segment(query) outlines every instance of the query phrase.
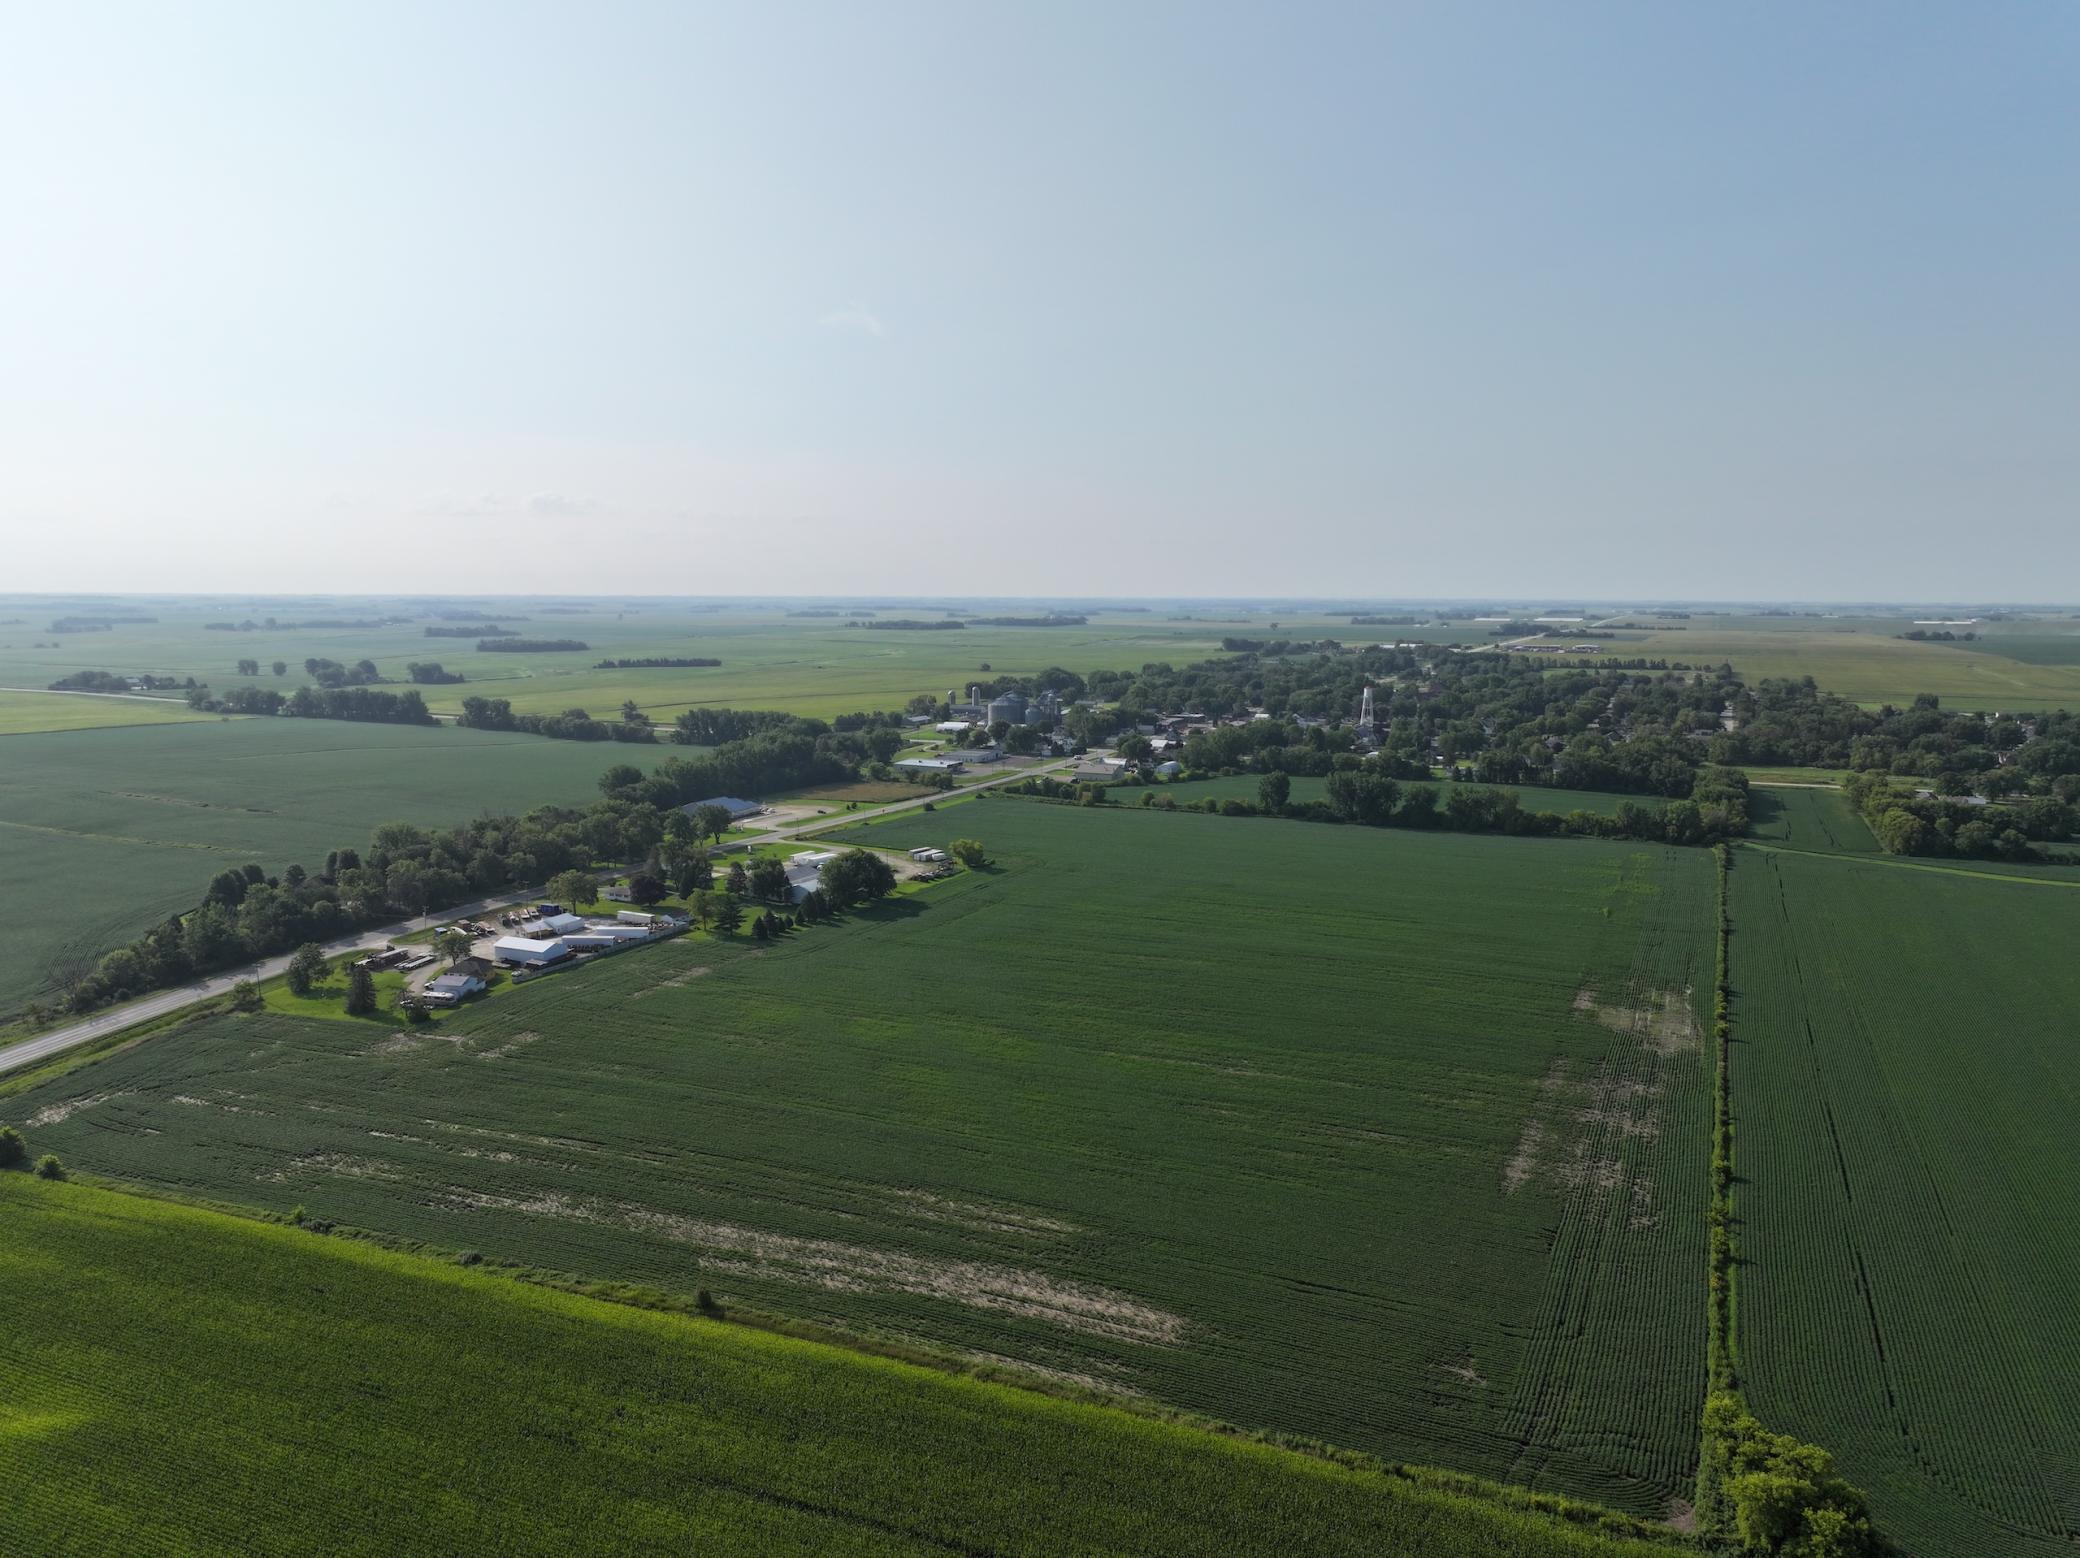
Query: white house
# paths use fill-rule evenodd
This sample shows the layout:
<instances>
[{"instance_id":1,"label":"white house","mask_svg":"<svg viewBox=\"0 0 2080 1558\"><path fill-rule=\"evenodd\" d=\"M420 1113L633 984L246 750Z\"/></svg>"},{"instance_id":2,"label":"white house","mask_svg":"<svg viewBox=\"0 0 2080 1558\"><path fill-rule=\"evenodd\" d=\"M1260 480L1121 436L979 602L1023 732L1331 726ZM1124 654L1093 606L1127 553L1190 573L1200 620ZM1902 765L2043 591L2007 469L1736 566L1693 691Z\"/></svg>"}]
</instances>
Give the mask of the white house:
<instances>
[{"instance_id":1,"label":"white house","mask_svg":"<svg viewBox=\"0 0 2080 1558\"><path fill-rule=\"evenodd\" d=\"M440 976L429 982L422 993L423 1000L429 1004L447 1006L458 1004L462 1000L487 988L485 981L473 974L462 972L452 972Z\"/></svg>"}]
</instances>

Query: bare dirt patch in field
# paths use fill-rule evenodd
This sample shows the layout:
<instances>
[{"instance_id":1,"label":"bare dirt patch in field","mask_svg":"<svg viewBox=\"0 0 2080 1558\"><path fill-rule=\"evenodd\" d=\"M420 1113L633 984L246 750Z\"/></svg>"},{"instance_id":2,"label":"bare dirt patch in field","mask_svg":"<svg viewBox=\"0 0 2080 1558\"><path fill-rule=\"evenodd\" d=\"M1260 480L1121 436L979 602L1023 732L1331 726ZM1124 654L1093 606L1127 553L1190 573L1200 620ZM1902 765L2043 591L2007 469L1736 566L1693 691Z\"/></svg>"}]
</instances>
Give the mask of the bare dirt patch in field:
<instances>
[{"instance_id":1,"label":"bare dirt patch in field","mask_svg":"<svg viewBox=\"0 0 2080 1558\"><path fill-rule=\"evenodd\" d=\"M1657 1055L1668 1056L1697 1048L1701 1028L1690 1004L1691 989L1648 991L1635 1003L1596 1001L1596 993L1585 985L1575 996L1574 1009L1591 1013L1598 1023L1615 1031L1633 1035Z\"/></svg>"},{"instance_id":2,"label":"bare dirt patch in field","mask_svg":"<svg viewBox=\"0 0 2080 1558\"><path fill-rule=\"evenodd\" d=\"M895 1190L894 1195L909 1215L936 1221L947 1221L979 1230L1043 1236L1061 1236L1077 1231L1073 1224L1040 1213L1021 1208L950 1199L923 1190Z\"/></svg>"},{"instance_id":3,"label":"bare dirt patch in field","mask_svg":"<svg viewBox=\"0 0 2080 1558\"><path fill-rule=\"evenodd\" d=\"M60 1124L72 1115L129 1094L118 1092L85 1095L45 1106L27 1119L23 1124L30 1129Z\"/></svg>"},{"instance_id":4,"label":"bare dirt patch in field","mask_svg":"<svg viewBox=\"0 0 2080 1558\"><path fill-rule=\"evenodd\" d=\"M523 1199L463 1187L450 1187L441 1199L453 1207L514 1212L634 1229L701 1249L705 1268L761 1279L856 1292L901 1292L1032 1319L1071 1330L1151 1345L1174 1344L1185 1331L1184 1319L1114 1290L1053 1276L1041 1271L983 1262L934 1258L900 1251L792 1235L694 1218L643 1206L581 1198L557 1191Z\"/></svg>"}]
</instances>

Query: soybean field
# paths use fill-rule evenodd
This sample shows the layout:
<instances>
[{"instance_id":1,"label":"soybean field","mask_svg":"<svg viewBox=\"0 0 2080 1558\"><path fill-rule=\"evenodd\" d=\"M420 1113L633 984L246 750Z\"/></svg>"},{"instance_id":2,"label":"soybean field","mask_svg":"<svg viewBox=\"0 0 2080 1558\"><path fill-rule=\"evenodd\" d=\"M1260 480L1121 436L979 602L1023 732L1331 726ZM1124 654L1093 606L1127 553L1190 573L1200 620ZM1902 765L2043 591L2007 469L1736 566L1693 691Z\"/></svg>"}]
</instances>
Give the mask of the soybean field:
<instances>
[{"instance_id":1,"label":"soybean field","mask_svg":"<svg viewBox=\"0 0 2080 1558\"><path fill-rule=\"evenodd\" d=\"M1803 787L1756 785L1749 792L1751 836L1800 850L1823 853L1876 854L1880 850L1874 835L1845 794L1841 790Z\"/></svg>"},{"instance_id":2,"label":"soybean field","mask_svg":"<svg viewBox=\"0 0 2080 1558\"><path fill-rule=\"evenodd\" d=\"M1002 800L859 829L884 847L981 837L994 863L772 946L695 934L532 984L417 1033L269 1014L204 1019L0 1103L33 1146L97 1172L382 1229L457 1249L889 1332L1236 1421L1664 1515L1691 1490L1702 1379L1709 1090L1699 1020L1711 979L1712 868L1708 853L1608 842L1403 833Z\"/></svg>"},{"instance_id":3,"label":"soybean field","mask_svg":"<svg viewBox=\"0 0 2080 1558\"><path fill-rule=\"evenodd\" d=\"M1751 848L1739 849L1733 874L1734 1090L1738 1175L1740 1343L1749 1398L1766 1421L1832 1448L1846 1476L1869 1490L1880 1525L1913 1553L1992 1558L2070 1552L2080 1526L2080 1410L2066 1385L2080 1370L2080 1334L2071 1299L2080 1284L2080 1137L2073 1129L2073 1047L2080 1004L2080 895L2030 881L1894 868Z\"/></svg>"},{"instance_id":4,"label":"soybean field","mask_svg":"<svg viewBox=\"0 0 2080 1558\"><path fill-rule=\"evenodd\" d=\"M280 1225L8 1172L0 1175L0 1301L9 1316L9 1345L0 1351L0 1425L9 1457L0 1541L10 1552L573 1553L1085 1554L1099 1551L1384 1553L1440 1558L1476 1551L1512 1558L1656 1558L1676 1548L1584 1530L1529 1511L1143 1417L714 1322L616 1305Z\"/></svg>"}]
</instances>

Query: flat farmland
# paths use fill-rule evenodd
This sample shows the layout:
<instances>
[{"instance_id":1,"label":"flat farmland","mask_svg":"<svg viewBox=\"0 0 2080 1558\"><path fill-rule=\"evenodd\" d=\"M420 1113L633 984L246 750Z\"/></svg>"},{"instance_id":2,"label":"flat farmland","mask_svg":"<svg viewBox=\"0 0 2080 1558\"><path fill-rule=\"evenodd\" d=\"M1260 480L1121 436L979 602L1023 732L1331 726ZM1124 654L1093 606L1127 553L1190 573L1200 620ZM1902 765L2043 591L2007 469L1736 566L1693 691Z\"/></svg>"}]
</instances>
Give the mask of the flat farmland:
<instances>
[{"instance_id":1,"label":"flat farmland","mask_svg":"<svg viewBox=\"0 0 2080 1558\"><path fill-rule=\"evenodd\" d=\"M479 814L596 799L598 776L630 749L454 729L430 729L328 721L258 718L0 737L0 882L34 884L33 907L11 929L7 955L0 959L0 1016L55 993L53 970L66 963L91 965L104 951L199 901L212 875L255 861L273 873L292 861L318 867L329 849L365 846L373 827L392 820L446 826Z\"/></svg>"},{"instance_id":2,"label":"flat farmland","mask_svg":"<svg viewBox=\"0 0 2080 1558\"><path fill-rule=\"evenodd\" d=\"M2038 664L2002 653L1999 638L1961 644L1908 641L1893 635L1908 628L1903 622L1856 628L1846 624L1788 626L1777 629L1720 627L1700 618L1687 631L1655 633L1622 651L1710 666L1729 661L1746 679L1813 677L1822 688L1872 708L1885 703L1906 706L1918 693L1936 693L1945 708L1976 712L2080 707L2080 660L2048 658L2064 651L2037 650L2048 657Z\"/></svg>"},{"instance_id":3,"label":"flat farmland","mask_svg":"<svg viewBox=\"0 0 2080 1558\"><path fill-rule=\"evenodd\" d=\"M1698 1024L1712 964L1710 855L1657 847L1402 833L1001 801L859 830L883 847L981 837L997 864L764 950L694 935L531 985L417 1035L274 1015L208 1019L0 1103L33 1145L93 1171L380 1228L454 1248L887 1331L1257 1425L1663 1514L1690 1489L1702 1385L1708 1089Z\"/></svg>"},{"instance_id":4,"label":"flat farmland","mask_svg":"<svg viewBox=\"0 0 2080 1558\"><path fill-rule=\"evenodd\" d=\"M1733 875L1734 1061L1741 1364L1750 1401L1770 1425L1828 1445L1848 1477L1869 1490L1878 1522L1911 1553L1963 1558L2070 1553L2080 1518L2080 1408L2066 1384L2080 1371L2080 1330L2072 1303L2080 1282L2080 1135L2073 1130L2075 1012L2080 1010L2080 894L2007 881L1749 849L1740 849Z\"/></svg>"},{"instance_id":5,"label":"flat farmland","mask_svg":"<svg viewBox=\"0 0 2080 1558\"><path fill-rule=\"evenodd\" d=\"M0 736L55 731L194 722L221 718L188 709L182 701L0 689ZM0 748L0 762L4 762L5 748Z\"/></svg>"},{"instance_id":6,"label":"flat farmland","mask_svg":"<svg viewBox=\"0 0 2080 1558\"><path fill-rule=\"evenodd\" d=\"M0 1541L10 1552L541 1553L1089 1554L1094 1552L1400 1554L1415 1558L1654 1558L1677 1548L1601 1535L1532 1514L1168 1423L708 1321L627 1308L274 1224L13 1173L0 1175L0 1302L9 1317L9 1346L0 1350L0 1427L8 1448L8 1497L0 1502Z\"/></svg>"},{"instance_id":7,"label":"flat farmland","mask_svg":"<svg viewBox=\"0 0 2080 1558\"><path fill-rule=\"evenodd\" d=\"M663 602L548 614L531 602L482 602L499 625L527 638L582 640L586 651L479 653L477 636L428 638L423 630L435 620L407 601L361 606L331 601L323 610L276 608L281 618L373 619L389 613L413 619L377 627L210 631L205 622L261 615L250 608L160 607L160 620L54 639L11 627L0 634L0 685L39 687L80 669L195 677L216 687L259 686L289 692L306 682L305 659L373 660L383 674L401 683L412 661L437 661L468 681L422 688L431 709L454 714L471 694L509 699L521 711L553 712L576 706L610 719L631 699L663 724L688 707L778 708L815 716L900 707L918 693L942 694L988 674L1032 674L1057 665L1080 671L1136 667L1154 660L1190 661L1218 653L1222 635L1268 632L1268 620L1242 625L1171 621L1156 613L1098 615L1082 626L1051 628L968 627L943 632L848 628L845 618L796 618L777 610L695 611ZM596 669L603 659L718 658L716 667ZM942 612L920 608L878 613L882 617L937 618ZM234 674L242 657L259 661L258 677ZM1307 631L1332 632L1334 620Z\"/></svg>"}]
</instances>

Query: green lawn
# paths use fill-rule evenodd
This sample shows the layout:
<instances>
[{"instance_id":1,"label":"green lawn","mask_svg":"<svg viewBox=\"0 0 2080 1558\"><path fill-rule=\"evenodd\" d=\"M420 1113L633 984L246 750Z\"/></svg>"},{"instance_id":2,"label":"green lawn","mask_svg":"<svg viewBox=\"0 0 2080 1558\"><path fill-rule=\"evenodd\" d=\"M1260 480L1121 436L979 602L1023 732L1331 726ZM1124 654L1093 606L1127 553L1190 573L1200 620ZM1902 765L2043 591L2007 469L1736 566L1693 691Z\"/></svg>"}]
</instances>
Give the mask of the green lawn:
<instances>
[{"instance_id":1,"label":"green lawn","mask_svg":"<svg viewBox=\"0 0 2080 1558\"><path fill-rule=\"evenodd\" d=\"M1845 782L1850 771L1845 769L1793 766L1767 766L1745 765L1742 770L1753 785L1810 785L1837 786Z\"/></svg>"},{"instance_id":2,"label":"green lawn","mask_svg":"<svg viewBox=\"0 0 2080 1558\"><path fill-rule=\"evenodd\" d=\"M1882 1527L1914 1554L1996 1558L2072 1552L2072 1447L2080 1442L2080 1405L2062 1383L2080 1372L2071 1296L2080 1284L2080 1138L2072 1128L2073 1021L2080 1008L2080 895L1962 874L1868 867L1853 860L1762 851L1741 848L1733 875L1734 1090L1741 1258L1737 1294L1743 1374L1751 1401L1770 1425L1828 1445L1848 1477L1868 1489Z\"/></svg>"},{"instance_id":3,"label":"green lawn","mask_svg":"<svg viewBox=\"0 0 2080 1558\"><path fill-rule=\"evenodd\" d=\"M882 848L979 837L996 864L774 945L680 937L444 1017L438 1034L369 1038L349 1024L266 1015L208 1020L5 1101L0 1113L82 1167L547 1265L898 1333L1270 1428L1660 1514L1691 1489L1702 1381L1709 1088L1697 1028L1710 984L1712 871L1706 851L1353 829L998 801L854 830Z\"/></svg>"},{"instance_id":4,"label":"green lawn","mask_svg":"<svg viewBox=\"0 0 2080 1558\"><path fill-rule=\"evenodd\" d=\"M13 1552L507 1553L1208 1554L1269 1551L1449 1558L1474 1551L1527 1558L1653 1558L1671 1548L1596 1535L1532 1514L1192 1429L723 1324L611 1305L440 1262L197 1209L12 1173L0 1175L0 1287L11 1343L0 1351L0 1437L6 1444L9 1495L0 1502L0 1545Z\"/></svg>"}]
</instances>

